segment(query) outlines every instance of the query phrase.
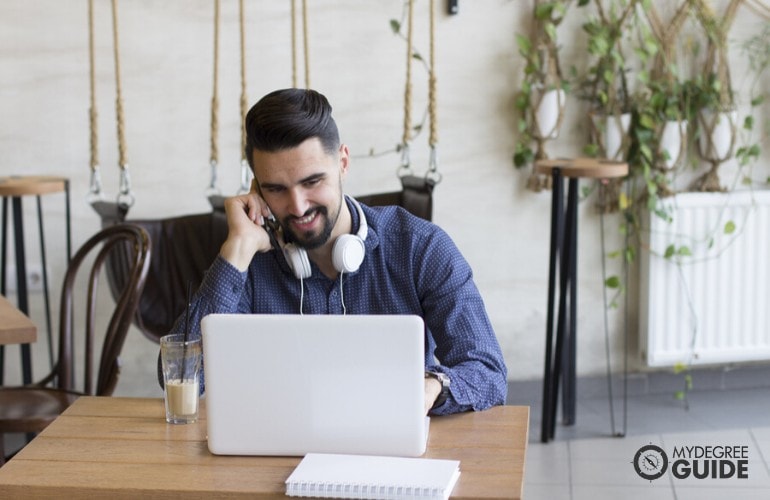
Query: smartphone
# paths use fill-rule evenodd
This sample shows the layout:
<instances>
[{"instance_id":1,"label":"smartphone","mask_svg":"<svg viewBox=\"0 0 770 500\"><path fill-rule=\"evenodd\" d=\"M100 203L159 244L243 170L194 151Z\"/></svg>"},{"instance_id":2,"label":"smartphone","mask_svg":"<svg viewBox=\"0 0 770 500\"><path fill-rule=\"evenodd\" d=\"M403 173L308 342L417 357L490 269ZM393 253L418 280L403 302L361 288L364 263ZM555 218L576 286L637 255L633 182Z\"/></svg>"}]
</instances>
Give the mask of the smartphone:
<instances>
[{"instance_id":1,"label":"smartphone","mask_svg":"<svg viewBox=\"0 0 770 500\"><path fill-rule=\"evenodd\" d=\"M281 248L275 234L279 229L279 225L275 218L271 215L268 217L264 217L262 227L267 233L269 237L272 247L280 252Z\"/></svg>"}]
</instances>

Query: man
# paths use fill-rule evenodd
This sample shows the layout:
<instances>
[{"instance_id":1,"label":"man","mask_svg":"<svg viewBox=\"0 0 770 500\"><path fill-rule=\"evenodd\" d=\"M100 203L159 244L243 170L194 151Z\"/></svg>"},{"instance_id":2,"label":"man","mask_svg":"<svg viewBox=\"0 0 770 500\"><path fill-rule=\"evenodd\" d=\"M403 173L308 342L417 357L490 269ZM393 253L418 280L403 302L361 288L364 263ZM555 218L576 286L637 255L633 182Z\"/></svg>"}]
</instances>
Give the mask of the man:
<instances>
[{"instance_id":1,"label":"man","mask_svg":"<svg viewBox=\"0 0 770 500\"><path fill-rule=\"evenodd\" d=\"M312 90L286 89L267 94L250 110L245 119L247 138L246 153L254 174L253 192L226 200L228 236L190 305L192 334L199 335L200 318L212 313L397 314L416 314L424 318L426 329L426 413L441 414L483 409L505 403L507 374L502 355L468 265L446 233L438 227L397 207L366 207L343 195L343 180L348 171L350 159L348 147L342 143L326 97ZM264 223L273 217L277 225L275 233ZM184 322L181 317L171 333L182 330ZM341 244L352 245L340 252Z\"/></svg>"}]
</instances>

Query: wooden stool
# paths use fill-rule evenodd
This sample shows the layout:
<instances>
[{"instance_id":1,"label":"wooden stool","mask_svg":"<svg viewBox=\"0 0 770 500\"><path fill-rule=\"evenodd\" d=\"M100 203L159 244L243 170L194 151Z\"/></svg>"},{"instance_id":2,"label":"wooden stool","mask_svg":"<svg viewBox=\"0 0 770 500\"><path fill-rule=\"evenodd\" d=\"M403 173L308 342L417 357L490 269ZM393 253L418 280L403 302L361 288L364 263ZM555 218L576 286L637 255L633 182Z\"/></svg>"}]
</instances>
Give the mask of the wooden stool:
<instances>
[{"instance_id":1,"label":"wooden stool","mask_svg":"<svg viewBox=\"0 0 770 500\"><path fill-rule=\"evenodd\" d=\"M50 310L49 293L42 211L41 195L64 192L65 196L67 263L71 255L71 223L69 179L51 176L11 176L9 177L0 177L0 196L2 196L2 248L0 260L0 291L4 296L6 292L7 230L7 207L9 197L12 203L14 231L17 293L18 308L29 317L29 309L25 252L21 201L23 196L36 195L44 297L48 336L49 353L52 360L52 344ZM30 344L21 344L22 374L23 384L32 383L32 373ZM4 347L0 346L0 385L2 385L4 376Z\"/></svg>"},{"instance_id":2,"label":"wooden stool","mask_svg":"<svg viewBox=\"0 0 770 500\"><path fill-rule=\"evenodd\" d=\"M628 175L628 164L620 162L589 158L570 159L546 159L537 161L535 165L537 174L551 175L553 179L552 197L546 341L545 366L542 407L541 441L545 443L554 437L560 378L564 381L562 395L562 412L565 425L571 425L575 423L576 387L576 316L577 294L577 229L578 179L582 177L602 179L621 177ZM553 344L556 268L558 262L559 269L559 305L556 331L555 353ZM564 207L563 178L569 178L566 213Z\"/></svg>"}]
</instances>

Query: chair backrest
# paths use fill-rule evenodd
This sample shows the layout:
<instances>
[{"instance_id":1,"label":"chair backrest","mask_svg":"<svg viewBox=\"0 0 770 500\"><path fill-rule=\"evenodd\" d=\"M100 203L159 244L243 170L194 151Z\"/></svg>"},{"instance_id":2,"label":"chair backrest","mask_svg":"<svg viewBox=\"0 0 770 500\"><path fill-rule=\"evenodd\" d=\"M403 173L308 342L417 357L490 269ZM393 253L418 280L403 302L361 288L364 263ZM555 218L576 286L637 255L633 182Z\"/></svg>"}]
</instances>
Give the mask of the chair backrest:
<instances>
[{"instance_id":1,"label":"chair backrest","mask_svg":"<svg viewBox=\"0 0 770 500\"><path fill-rule=\"evenodd\" d=\"M135 324L146 337L156 342L170 331L176 319L185 311L188 282L196 290L206 271L214 260L227 236L227 222L225 212L216 210L212 212L161 219L131 220L130 224L142 227L149 235L152 245L152 259L146 284L135 315ZM108 258L107 271L110 285L114 298L125 285L128 275L128 262L122 255L115 255ZM105 226L115 222L104 220Z\"/></svg>"},{"instance_id":2,"label":"chair backrest","mask_svg":"<svg viewBox=\"0 0 770 500\"><path fill-rule=\"evenodd\" d=\"M70 261L64 279L62 290L60 312L60 332L58 361L53 373L57 388L81 392L85 394L102 396L111 395L117 383L119 372L119 356L138 304L149 269L151 252L149 234L142 228L132 224L119 224L104 228L84 243ZM114 300L115 304L103 339L98 364L98 371L94 372L94 356L96 349L96 306L100 273L108 258L120 254L125 266L125 279L119 290L115 290ZM85 273L88 268L86 311L83 318L85 338L84 363L82 387L76 387L75 347L74 312L75 304L74 295L76 279ZM95 257L90 267L84 265L86 258L95 253Z\"/></svg>"}]
</instances>

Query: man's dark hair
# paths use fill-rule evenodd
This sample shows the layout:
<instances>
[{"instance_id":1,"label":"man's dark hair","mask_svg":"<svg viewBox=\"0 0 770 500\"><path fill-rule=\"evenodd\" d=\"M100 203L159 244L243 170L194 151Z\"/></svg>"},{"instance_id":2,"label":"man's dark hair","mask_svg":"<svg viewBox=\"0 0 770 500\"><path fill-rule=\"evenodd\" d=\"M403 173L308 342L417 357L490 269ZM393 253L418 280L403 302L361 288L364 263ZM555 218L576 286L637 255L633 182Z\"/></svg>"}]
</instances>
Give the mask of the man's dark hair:
<instances>
[{"instance_id":1,"label":"man's dark hair","mask_svg":"<svg viewBox=\"0 0 770 500\"><path fill-rule=\"evenodd\" d=\"M319 138L325 151L330 154L337 151L340 143L338 130L332 115L332 107L323 95L313 90L291 88L274 91L261 98L249 111L245 118L246 143L245 151L248 162L253 167L253 151L275 152L296 147L308 139L315 137Z\"/></svg>"}]
</instances>

